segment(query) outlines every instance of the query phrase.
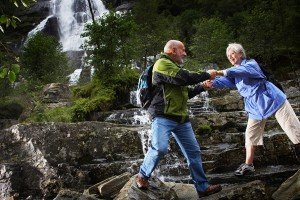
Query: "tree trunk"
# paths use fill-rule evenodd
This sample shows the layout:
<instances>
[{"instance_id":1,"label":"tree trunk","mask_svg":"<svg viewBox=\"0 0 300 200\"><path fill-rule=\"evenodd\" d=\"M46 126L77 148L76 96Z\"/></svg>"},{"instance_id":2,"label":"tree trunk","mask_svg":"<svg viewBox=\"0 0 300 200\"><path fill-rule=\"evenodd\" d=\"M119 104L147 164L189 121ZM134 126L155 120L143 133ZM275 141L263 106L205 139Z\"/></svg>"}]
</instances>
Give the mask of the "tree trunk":
<instances>
[{"instance_id":1,"label":"tree trunk","mask_svg":"<svg viewBox=\"0 0 300 200\"><path fill-rule=\"evenodd\" d=\"M91 1L92 0L88 0L89 9L90 11L93 23L94 24L95 23L95 19L92 6Z\"/></svg>"}]
</instances>

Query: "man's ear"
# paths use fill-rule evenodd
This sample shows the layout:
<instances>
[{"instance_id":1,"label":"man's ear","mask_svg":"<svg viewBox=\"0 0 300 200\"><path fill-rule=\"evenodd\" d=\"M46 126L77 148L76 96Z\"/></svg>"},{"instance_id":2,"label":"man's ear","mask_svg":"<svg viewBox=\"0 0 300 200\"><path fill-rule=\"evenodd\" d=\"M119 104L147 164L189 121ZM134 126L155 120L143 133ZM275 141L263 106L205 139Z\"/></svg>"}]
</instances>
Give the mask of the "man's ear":
<instances>
[{"instance_id":1,"label":"man's ear","mask_svg":"<svg viewBox=\"0 0 300 200\"><path fill-rule=\"evenodd\" d=\"M177 50L174 46L172 49L172 53L171 51L172 55L176 55L176 50Z\"/></svg>"}]
</instances>

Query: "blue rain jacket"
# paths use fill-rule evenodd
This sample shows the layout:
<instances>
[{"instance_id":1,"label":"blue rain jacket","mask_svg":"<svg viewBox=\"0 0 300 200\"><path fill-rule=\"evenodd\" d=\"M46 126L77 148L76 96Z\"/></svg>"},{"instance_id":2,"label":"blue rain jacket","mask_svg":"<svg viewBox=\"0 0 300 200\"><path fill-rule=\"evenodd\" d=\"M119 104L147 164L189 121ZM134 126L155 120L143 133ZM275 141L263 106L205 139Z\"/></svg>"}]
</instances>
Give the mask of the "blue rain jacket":
<instances>
[{"instance_id":1,"label":"blue rain jacket","mask_svg":"<svg viewBox=\"0 0 300 200\"><path fill-rule=\"evenodd\" d=\"M265 119L269 117L273 114L282 106L286 99L286 95L272 83L266 80L266 77L261 70L257 62L253 59L249 60L244 59L240 66L234 66L225 70L225 75L227 76L217 77L213 82L213 88L224 88L237 89L241 96L245 97L244 98L245 111L249 113L249 118L259 120Z\"/></svg>"}]
</instances>

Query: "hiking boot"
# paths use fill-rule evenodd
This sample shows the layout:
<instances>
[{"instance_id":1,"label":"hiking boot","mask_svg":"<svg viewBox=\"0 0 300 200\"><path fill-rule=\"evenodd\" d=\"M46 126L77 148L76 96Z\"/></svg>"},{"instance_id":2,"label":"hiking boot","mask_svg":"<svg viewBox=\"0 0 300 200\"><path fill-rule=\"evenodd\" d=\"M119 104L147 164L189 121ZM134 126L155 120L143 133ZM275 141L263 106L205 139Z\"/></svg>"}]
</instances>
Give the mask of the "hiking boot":
<instances>
[{"instance_id":1,"label":"hiking boot","mask_svg":"<svg viewBox=\"0 0 300 200\"><path fill-rule=\"evenodd\" d=\"M146 190L149 188L149 184L148 180L144 179L142 176L138 175L137 175L135 179L136 180L136 184L139 189Z\"/></svg>"},{"instance_id":2,"label":"hiking boot","mask_svg":"<svg viewBox=\"0 0 300 200\"><path fill-rule=\"evenodd\" d=\"M247 165L249 164L244 163L243 164L242 163L234 173L237 176L242 176L248 174L253 174L255 171L253 164Z\"/></svg>"},{"instance_id":3,"label":"hiking boot","mask_svg":"<svg viewBox=\"0 0 300 200\"><path fill-rule=\"evenodd\" d=\"M219 185L211 185L204 191L197 191L199 198L213 194L218 192L222 190L222 189L221 185L217 184Z\"/></svg>"}]
</instances>

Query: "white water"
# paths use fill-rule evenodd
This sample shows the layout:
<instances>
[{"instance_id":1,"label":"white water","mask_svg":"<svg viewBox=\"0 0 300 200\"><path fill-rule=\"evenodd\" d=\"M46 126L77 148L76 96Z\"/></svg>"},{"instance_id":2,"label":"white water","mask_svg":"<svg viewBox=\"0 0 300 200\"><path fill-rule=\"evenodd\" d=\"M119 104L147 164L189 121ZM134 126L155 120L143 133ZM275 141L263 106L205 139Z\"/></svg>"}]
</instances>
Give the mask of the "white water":
<instances>
[{"instance_id":1,"label":"white water","mask_svg":"<svg viewBox=\"0 0 300 200\"><path fill-rule=\"evenodd\" d=\"M200 96L204 102L203 109L203 110L207 112L208 111L215 111L215 110L210 104L209 94L208 91L203 91L205 92L201 92L200 95Z\"/></svg>"},{"instance_id":2,"label":"white water","mask_svg":"<svg viewBox=\"0 0 300 200\"><path fill-rule=\"evenodd\" d=\"M60 32L60 41L62 44L64 51L76 51L81 49L81 45L82 45L85 39L80 36L83 32L85 23L91 22L92 18L88 8L88 4L87 0L80 6L82 6L79 11L74 11L74 7L77 0L54 0L54 4L56 5L56 11L55 15L58 17ZM91 1L94 12L95 19L101 16L107 12L101 0L93 0Z\"/></svg>"},{"instance_id":3,"label":"white water","mask_svg":"<svg viewBox=\"0 0 300 200\"><path fill-rule=\"evenodd\" d=\"M81 35L84 31L84 27L86 23L90 23L92 20L91 13L90 13L87 0L50 0L50 15L39 24L31 31L28 34L28 39L32 36L43 29L49 18L54 17L58 19L59 30L60 36L60 42L62 45L64 52L69 51L83 51L82 46L86 38L81 37ZM108 11L103 4L101 0L91 0L92 7L94 12L94 15L96 19L104 15ZM73 74L69 75L70 79L70 84L76 84L80 76L81 70L76 70Z\"/></svg>"},{"instance_id":4,"label":"white water","mask_svg":"<svg viewBox=\"0 0 300 200\"><path fill-rule=\"evenodd\" d=\"M41 22L32 30L28 33L28 37L26 38L29 38L36 34L38 32L42 30L45 26L49 18L50 18L54 15L51 15L49 16Z\"/></svg>"},{"instance_id":5,"label":"white water","mask_svg":"<svg viewBox=\"0 0 300 200\"><path fill-rule=\"evenodd\" d=\"M69 79L69 85L76 85L80 77L80 75L82 71L82 69L76 69L72 74L68 75Z\"/></svg>"}]
</instances>

